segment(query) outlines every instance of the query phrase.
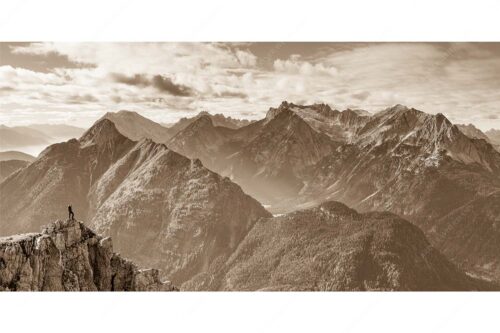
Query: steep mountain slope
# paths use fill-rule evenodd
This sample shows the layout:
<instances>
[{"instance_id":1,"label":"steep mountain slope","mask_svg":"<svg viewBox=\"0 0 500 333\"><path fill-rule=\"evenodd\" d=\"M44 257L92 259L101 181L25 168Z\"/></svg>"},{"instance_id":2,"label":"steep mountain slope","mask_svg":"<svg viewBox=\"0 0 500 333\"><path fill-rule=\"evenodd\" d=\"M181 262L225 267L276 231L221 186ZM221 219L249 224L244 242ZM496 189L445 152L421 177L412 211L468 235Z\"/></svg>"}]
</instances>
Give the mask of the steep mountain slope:
<instances>
[{"instance_id":1,"label":"steep mountain slope","mask_svg":"<svg viewBox=\"0 0 500 333\"><path fill-rule=\"evenodd\" d=\"M29 163L30 162L19 160L8 160L4 161L0 161L0 182L16 171L28 165Z\"/></svg>"},{"instance_id":2,"label":"steep mountain slope","mask_svg":"<svg viewBox=\"0 0 500 333\"><path fill-rule=\"evenodd\" d=\"M278 113L265 118L265 122L259 132L236 153L226 159L230 168L228 172L231 178L251 194L264 200L275 201L284 196L297 195L303 184L304 175L308 173L308 169L333 151L336 145L329 137L312 129L304 120L288 109L283 109Z\"/></svg>"},{"instance_id":3,"label":"steep mountain slope","mask_svg":"<svg viewBox=\"0 0 500 333\"><path fill-rule=\"evenodd\" d=\"M103 120L88 130L79 140L73 139L66 142L52 145L45 149L35 161L19 172L0 183L0 207L2 211L2 220L0 224L0 235L7 235L38 230L43 222L55 220L66 212L66 207L71 203L76 209L77 217L87 221L88 202L87 197L90 188L105 171L136 143L119 134L110 120Z\"/></svg>"},{"instance_id":4,"label":"steep mountain slope","mask_svg":"<svg viewBox=\"0 0 500 333\"><path fill-rule=\"evenodd\" d=\"M0 152L0 161L13 160L20 160L30 162L34 161L36 158L33 156L22 152L14 151L3 151L5 152Z\"/></svg>"},{"instance_id":5,"label":"steep mountain slope","mask_svg":"<svg viewBox=\"0 0 500 333\"><path fill-rule=\"evenodd\" d=\"M233 151L230 143L234 130L225 127L215 126L211 117L204 115L199 117L174 136L168 143L168 147L190 158L197 158L201 160L205 166L212 170L222 170L225 166L225 157Z\"/></svg>"},{"instance_id":6,"label":"steep mountain slope","mask_svg":"<svg viewBox=\"0 0 500 333\"><path fill-rule=\"evenodd\" d=\"M191 160L151 141L141 141L101 177L100 181L93 187L89 196L91 204L96 210L92 219L92 224L99 233L111 235L115 240L117 247L121 252L143 264L164 269L166 274L176 283L182 283L196 273L204 270L216 258L231 253L251 227L257 218L269 215L258 202L243 193L239 187L230 181L204 168L199 160ZM120 181L125 173L127 178Z\"/></svg>"},{"instance_id":7,"label":"steep mountain slope","mask_svg":"<svg viewBox=\"0 0 500 333\"><path fill-rule=\"evenodd\" d=\"M167 128L147 118L146 118L135 112L122 110L118 112L108 112L95 123L97 123L105 118L113 122L120 133L130 139L136 141L140 140L144 138L148 138L158 143L165 143L172 137L172 132Z\"/></svg>"},{"instance_id":8,"label":"steep mountain slope","mask_svg":"<svg viewBox=\"0 0 500 333\"><path fill-rule=\"evenodd\" d=\"M80 139L49 146L36 161L0 184L0 205L2 212L0 234L10 234L36 230L41 220L55 219L66 212L66 205L72 204L77 217L87 221L98 233L113 236L117 250L133 259L139 264L162 268L173 281L181 283L193 275L206 269L212 261L233 251L257 218L270 215L259 203L242 192L239 186L203 167L199 160L191 160L170 150L164 145L145 139L138 142L132 141L120 134L111 121L103 119L90 128Z\"/></svg>"},{"instance_id":9,"label":"steep mountain slope","mask_svg":"<svg viewBox=\"0 0 500 333\"><path fill-rule=\"evenodd\" d=\"M337 202L326 202L315 208L291 213L283 216L259 220L227 261L214 266L209 272L199 275L184 285L184 289L235 290L479 290L499 289L500 287L492 284L469 277L452 264L430 245L421 231L411 224L395 215L387 213L374 213L360 214Z\"/></svg>"},{"instance_id":10,"label":"steep mountain slope","mask_svg":"<svg viewBox=\"0 0 500 333\"><path fill-rule=\"evenodd\" d=\"M480 197L472 200L468 203L452 211L438 220L429 231L429 236L432 240L441 250L445 254L456 262L460 262L464 268L476 272L481 275L491 279L500 280L500 190L484 197Z\"/></svg>"},{"instance_id":11,"label":"steep mountain slope","mask_svg":"<svg viewBox=\"0 0 500 333\"><path fill-rule=\"evenodd\" d=\"M42 233L34 233L0 238L0 291L170 291L177 289L168 282L161 282L159 278L159 271L152 269L140 270L131 262L114 253L110 238L102 238L76 220L66 220L53 223L44 228Z\"/></svg>"}]
</instances>

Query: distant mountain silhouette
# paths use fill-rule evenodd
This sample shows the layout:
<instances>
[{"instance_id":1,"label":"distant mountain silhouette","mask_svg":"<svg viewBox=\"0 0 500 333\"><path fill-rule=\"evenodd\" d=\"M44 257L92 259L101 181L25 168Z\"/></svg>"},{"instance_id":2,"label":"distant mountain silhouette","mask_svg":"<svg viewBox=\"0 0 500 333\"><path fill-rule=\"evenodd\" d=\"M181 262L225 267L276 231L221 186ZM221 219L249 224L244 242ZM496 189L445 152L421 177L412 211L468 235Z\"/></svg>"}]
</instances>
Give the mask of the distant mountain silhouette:
<instances>
[{"instance_id":1,"label":"distant mountain silhouette","mask_svg":"<svg viewBox=\"0 0 500 333\"><path fill-rule=\"evenodd\" d=\"M0 152L0 161L13 160L21 160L31 162L37 159L33 156L22 152L14 151L3 151L5 152Z\"/></svg>"},{"instance_id":2,"label":"distant mountain silhouette","mask_svg":"<svg viewBox=\"0 0 500 333\"><path fill-rule=\"evenodd\" d=\"M63 141L72 138L76 138L81 136L85 131L85 129L79 127L63 124L34 124L26 126L39 131L45 134L45 135L54 139L62 139Z\"/></svg>"},{"instance_id":3,"label":"distant mountain silhouette","mask_svg":"<svg viewBox=\"0 0 500 333\"><path fill-rule=\"evenodd\" d=\"M9 127L4 125L0 125L0 149L9 149L28 146L49 144L50 141L50 137L39 131L25 126Z\"/></svg>"},{"instance_id":4,"label":"distant mountain silhouette","mask_svg":"<svg viewBox=\"0 0 500 333\"><path fill-rule=\"evenodd\" d=\"M32 124L32 125L8 127L4 125L0 125L0 150L24 150L30 147L40 147L35 150L37 153L45 147L53 143L65 141L71 138L79 137L85 130L77 127L67 125L37 124Z\"/></svg>"}]
</instances>

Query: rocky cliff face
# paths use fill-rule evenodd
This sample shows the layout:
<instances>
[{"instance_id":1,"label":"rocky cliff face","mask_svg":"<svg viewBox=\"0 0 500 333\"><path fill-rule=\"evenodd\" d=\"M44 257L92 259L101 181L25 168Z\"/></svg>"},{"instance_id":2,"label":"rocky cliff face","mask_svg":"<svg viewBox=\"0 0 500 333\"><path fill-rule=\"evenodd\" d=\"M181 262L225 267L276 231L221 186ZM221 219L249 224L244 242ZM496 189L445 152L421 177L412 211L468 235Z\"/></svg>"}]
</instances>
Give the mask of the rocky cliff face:
<instances>
[{"instance_id":1,"label":"rocky cliff face","mask_svg":"<svg viewBox=\"0 0 500 333\"><path fill-rule=\"evenodd\" d=\"M136 265L130 261L113 252L111 238L102 238L76 220L68 220L51 223L40 233L26 234L0 238L0 290L7 291L172 291L177 289L169 282L160 281L158 269L138 269Z\"/></svg>"},{"instance_id":2,"label":"rocky cliff face","mask_svg":"<svg viewBox=\"0 0 500 333\"><path fill-rule=\"evenodd\" d=\"M214 266L209 272L199 275L182 287L186 289L219 290L345 290L355 291L374 290L483 290L500 289L495 285L469 277L449 261L429 244L424 235L417 227L393 214L387 213L374 213L360 214L339 202L327 202L315 208L295 212L281 216L259 220L227 261Z\"/></svg>"}]
</instances>

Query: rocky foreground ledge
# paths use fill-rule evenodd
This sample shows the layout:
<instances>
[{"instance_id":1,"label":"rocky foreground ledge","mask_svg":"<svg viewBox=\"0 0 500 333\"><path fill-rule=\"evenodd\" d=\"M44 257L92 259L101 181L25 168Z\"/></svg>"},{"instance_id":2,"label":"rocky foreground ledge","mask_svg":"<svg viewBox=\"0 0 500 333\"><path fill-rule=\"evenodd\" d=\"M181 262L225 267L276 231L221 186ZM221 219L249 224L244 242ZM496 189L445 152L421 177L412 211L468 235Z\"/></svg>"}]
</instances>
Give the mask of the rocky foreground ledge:
<instances>
[{"instance_id":1,"label":"rocky foreground ledge","mask_svg":"<svg viewBox=\"0 0 500 333\"><path fill-rule=\"evenodd\" d=\"M171 291L178 290L169 282L162 282L159 277L159 271L155 269L138 269L136 265L130 261L113 252L111 238L102 238L78 221L72 220L54 222L45 227L41 233L24 234L7 237L0 237L0 291Z\"/></svg>"}]
</instances>

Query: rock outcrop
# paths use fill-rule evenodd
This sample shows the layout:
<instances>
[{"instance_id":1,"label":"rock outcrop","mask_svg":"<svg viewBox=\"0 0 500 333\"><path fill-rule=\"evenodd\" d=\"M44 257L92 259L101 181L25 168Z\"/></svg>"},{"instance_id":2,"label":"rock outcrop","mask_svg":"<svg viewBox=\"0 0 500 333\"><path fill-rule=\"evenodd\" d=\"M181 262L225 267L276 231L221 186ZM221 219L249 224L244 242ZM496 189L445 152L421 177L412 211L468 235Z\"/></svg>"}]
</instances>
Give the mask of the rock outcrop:
<instances>
[{"instance_id":1,"label":"rock outcrop","mask_svg":"<svg viewBox=\"0 0 500 333\"><path fill-rule=\"evenodd\" d=\"M60 220L46 226L41 233L33 233L0 238L0 290L5 291L172 291L177 289L169 282L161 282L159 276L159 271L155 269L138 269L136 265L130 261L113 252L111 237L102 238L78 221L74 220L60 221Z\"/></svg>"}]
</instances>

